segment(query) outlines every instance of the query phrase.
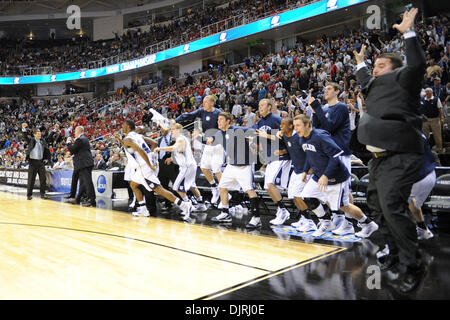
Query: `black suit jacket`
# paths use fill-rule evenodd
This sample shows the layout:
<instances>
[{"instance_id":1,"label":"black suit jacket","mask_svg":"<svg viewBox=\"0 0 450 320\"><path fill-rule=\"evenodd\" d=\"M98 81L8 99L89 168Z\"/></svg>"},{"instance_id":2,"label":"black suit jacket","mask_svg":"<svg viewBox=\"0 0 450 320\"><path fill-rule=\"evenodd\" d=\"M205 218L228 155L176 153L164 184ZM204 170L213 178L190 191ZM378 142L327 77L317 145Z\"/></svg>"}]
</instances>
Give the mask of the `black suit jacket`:
<instances>
[{"instance_id":1,"label":"black suit jacket","mask_svg":"<svg viewBox=\"0 0 450 320\"><path fill-rule=\"evenodd\" d=\"M36 144L36 140L30 130L26 129L28 130L22 131L22 135L24 139L27 143L28 147L26 151L26 159L29 160L29 157L31 152L34 148ZM44 149L43 152L43 159L51 160L51 154L48 145L45 141L46 140L40 139L41 143Z\"/></svg>"},{"instance_id":2,"label":"black suit jacket","mask_svg":"<svg viewBox=\"0 0 450 320\"><path fill-rule=\"evenodd\" d=\"M73 160L74 166L74 170L78 170L84 168L94 166L94 159L91 152L90 143L88 139L83 135L82 135L76 139L75 142L66 144L70 153L74 155Z\"/></svg>"},{"instance_id":3,"label":"black suit jacket","mask_svg":"<svg viewBox=\"0 0 450 320\"><path fill-rule=\"evenodd\" d=\"M372 77L367 67L360 68L356 74L358 83L362 85L367 111L360 119L358 129L358 140L363 144L377 147L396 152L404 152L423 153L423 142L421 136L422 122L419 110L422 81L425 72L426 62L424 53L416 37L405 39L406 45L406 55L408 64L376 78Z\"/></svg>"}]
</instances>

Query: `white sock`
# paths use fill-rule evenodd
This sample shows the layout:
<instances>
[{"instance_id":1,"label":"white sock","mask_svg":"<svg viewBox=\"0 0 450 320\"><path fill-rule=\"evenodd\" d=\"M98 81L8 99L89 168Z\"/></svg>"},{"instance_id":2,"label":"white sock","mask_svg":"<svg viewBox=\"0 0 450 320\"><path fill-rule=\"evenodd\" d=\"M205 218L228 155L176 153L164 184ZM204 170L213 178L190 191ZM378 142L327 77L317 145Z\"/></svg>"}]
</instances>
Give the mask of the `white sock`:
<instances>
[{"instance_id":1,"label":"white sock","mask_svg":"<svg viewBox=\"0 0 450 320\"><path fill-rule=\"evenodd\" d=\"M363 217L357 221L360 223L364 223L367 219L367 216L363 214Z\"/></svg>"},{"instance_id":2,"label":"white sock","mask_svg":"<svg viewBox=\"0 0 450 320\"><path fill-rule=\"evenodd\" d=\"M321 203L316 209L312 210L316 215L319 218L323 217L326 213Z\"/></svg>"}]
</instances>

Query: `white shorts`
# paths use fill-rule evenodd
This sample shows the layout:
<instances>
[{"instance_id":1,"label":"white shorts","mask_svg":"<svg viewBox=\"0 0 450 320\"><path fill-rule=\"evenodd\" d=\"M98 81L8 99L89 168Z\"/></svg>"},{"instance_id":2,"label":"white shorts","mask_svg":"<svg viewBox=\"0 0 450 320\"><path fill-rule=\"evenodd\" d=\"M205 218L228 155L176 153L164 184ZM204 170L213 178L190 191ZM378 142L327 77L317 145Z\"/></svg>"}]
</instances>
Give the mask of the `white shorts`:
<instances>
[{"instance_id":1,"label":"white shorts","mask_svg":"<svg viewBox=\"0 0 450 320\"><path fill-rule=\"evenodd\" d=\"M124 180L126 181L130 181L131 179L131 178L136 170L136 167L131 165L127 165L124 170Z\"/></svg>"},{"instance_id":2,"label":"white shorts","mask_svg":"<svg viewBox=\"0 0 450 320\"><path fill-rule=\"evenodd\" d=\"M412 200L412 198L415 198L415 204L416 208L421 208L423 204L426 200L434 187L436 180L436 174L434 169L432 172L431 172L425 177L421 180L413 184L410 196L408 200L409 204Z\"/></svg>"},{"instance_id":3,"label":"white shorts","mask_svg":"<svg viewBox=\"0 0 450 320\"><path fill-rule=\"evenodd\" d=\"M196 179L197 166L195 165L189 165L191 166L187 166L179 167L179 173L174 183L173 184L173 189L177 191L183 192L187 192L190 188L196 187L195 179Z\"/></svg>"},{"instance_id":4,"label":"white shorts","mask_svg":"<svg viewBox=\"0 0 450 320\"><path fill-rule=\"evenodd\" d=\"M342 206L347 206L349 203L349 189L347 181L340 183L332 185L328 185L325 192L320 191L318 187L318 183L311 178L306 184L301 193L300 197L304 199L307 198L315 198L323 203L327 203L332 211L336 211Z\"/></svg>"},{"instance_id":5,"label":"white shorts","mask_svg":"<svg viewBox=\"0 0 450 320\"><path fill-rule=\"evenodd\" d=\"M349 173L351 175L351 157L350 155L341 155L343 156L339 156L339 158L347 169ZM350 185L351 187L351 177L350 175L349 180Z\"/></svg>"},{"instance_id":6,"label":"white shorts","mask_svg":"<svg viewBox=\"0 0 450 320\"><path fill-rule=\"evenodd\" d=\"M288 191L288 199L300 198L301 197L301 193L307 183L308 182L303 182L301 178L301 173L298 174L293 171L291 175L289 180ZM307 180L309 180L311 176L311 175L306 176Z\"/></svg>"},{"instance_id":7,"label":"white shorts","mask_svg":"<svg viewBox=\"0 0 450 320\"><path fill-rule=\"evenodd\" d=\"M213 153L206 153L204 152L201 158L200 163L200 168L210 170L214 173L218 173L223 172L225 165L225 159L223 149L218 149Z\"/></svg>"},{"instance_id":8,"label":"white shorts","mask_svg":"<svg viewBox=\"0 0 450 320\"><path fill-rule=\"evenodd\" d=\"M134 173L131 174L130 181L131 181L144 186L148 191L152 191L160 185L160 181L158 178L150 168L143 167L139 167L135 169Z\"/></svg>"},{"instance_id":9,"label":"white shorts","mask_svg":"<svg viewBox=\"0 0 450 320\"><path fill-rule=\"evenodd\" d=\"M291 160L277 160L271 162L267 164L267 166L265 170L264 189L268 189L268 184L271 183L275 185L280 188L287 188L289 180L289 177L291 169Z\"/></svg>"},{"instance_id":10,"label":"white shorts","mask_svg":"<svg viewBox=\"0 0 450 320\"><path fill-rule=\"evenodd\" d=\"M239 190L242 188L243 191L246 192L250 190L254 190L254 171L252 165L243 166L239 166L227 165L223 173L219 183L219 188L223 188L229 190Z\"/></svg>"}]
</instances>

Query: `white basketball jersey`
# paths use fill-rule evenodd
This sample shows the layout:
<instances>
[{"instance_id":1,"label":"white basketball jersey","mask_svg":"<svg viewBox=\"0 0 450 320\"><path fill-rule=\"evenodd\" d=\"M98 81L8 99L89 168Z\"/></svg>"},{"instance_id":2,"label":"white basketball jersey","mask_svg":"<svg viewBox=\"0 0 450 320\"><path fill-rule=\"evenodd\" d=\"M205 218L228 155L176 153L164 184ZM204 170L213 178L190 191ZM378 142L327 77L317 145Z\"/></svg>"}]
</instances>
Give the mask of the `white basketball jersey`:
<instances>
[{"instance_id":1,"label":"white basketball jersey","mask_svg":"<svg viewBox=\"0 0 450 320\"><path fill-rule=\"evenodd\" d=\"M197 165L196 161L193 155L192 149L191 148L191 144L188 138L182 135L179 136L185 140L185 147L183 152L179 152L176 150L173 151L173 156L175 160L176 163L181 167L186 167L192 165Z\"/></svg>"},{"instance_id":2,"label":"white basketball jersey","mask_svg":"<svg viewBox=\"0 0 450 320\"><path fill-rule=\"evenodd\" d=\"M135 142L140 148L142 148L147 155L151 163L151 157L152 159L151 153L152 153L149 146L147 144L141 135L133 131L129 132L125 138L128 138ZM125 150L129 161L132 161L138 164L136 165L139 166L143 168L148 167L148 163L144 160L140 154L131 148L126 148Z\"/></svg>"}]
</instances>

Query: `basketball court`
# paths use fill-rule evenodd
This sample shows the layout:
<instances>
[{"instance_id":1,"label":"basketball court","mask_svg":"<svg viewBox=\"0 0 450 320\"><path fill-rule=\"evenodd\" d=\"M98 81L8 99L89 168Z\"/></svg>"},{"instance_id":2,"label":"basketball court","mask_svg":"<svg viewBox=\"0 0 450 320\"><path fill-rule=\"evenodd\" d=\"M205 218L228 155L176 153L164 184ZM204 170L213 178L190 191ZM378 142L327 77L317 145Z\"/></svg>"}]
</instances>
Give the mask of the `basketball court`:
<instances>
[{"instance_id":1,"label":"basketball court","mask_svg":"<svg viewBox=\"0 0 450 320\"><path fill-rule=\"evenodd\" d=\"M344 247L281 239L276 237L219 229L213 227L160 218L134 217L124 212L76 206L61 202L36 198L28 201L24 195L0 192L0 258L3 262L0 266L0 299L190 299L213 299L346 250Z\"/></svg>"}]
</instances>

